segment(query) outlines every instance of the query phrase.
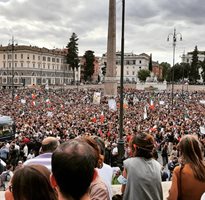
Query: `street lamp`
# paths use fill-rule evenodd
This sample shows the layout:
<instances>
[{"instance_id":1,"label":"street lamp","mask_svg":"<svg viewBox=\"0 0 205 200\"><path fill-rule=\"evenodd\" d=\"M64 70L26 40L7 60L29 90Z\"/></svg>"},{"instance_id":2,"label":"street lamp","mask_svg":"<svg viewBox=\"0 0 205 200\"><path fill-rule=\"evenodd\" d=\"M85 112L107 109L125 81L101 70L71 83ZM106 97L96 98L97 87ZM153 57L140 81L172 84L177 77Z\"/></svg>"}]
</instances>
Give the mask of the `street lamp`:
<instances>
[{"instance_id":1,"label":"street lamp","mask_svg":"<svg viewBox=\"0 0 205 200\"><path fill-rule=\"evenodd\" d=\"M119 131L118 148L119 160L119 164L122 168L122 163L124 155L124 148L123 131L123 95L123 87L124 69L124 30L125 12L125 0L122 0L122 25L121 42L121 67L120 84L120 110L119 127Z\"/></svg>"},{"instance_id":2,"label":"street lamp","mask_svg":"<svg viewBox=\"0 0 205 200\"><path fill-rule=\"evenodd\" d=\"M11 79L12 85L12 103L14 100L14 43L17 41L13 39L15 38L12 36L11 42L11 46L10 44L8 45L12 47L11 48L12 56L11 54L12 64L12 81Z\"/></svg>"},{"instance_id":3,"label":"street lamp","mask_svg":"<svg viewBox=\"0 0 205 200\"><path fill-rule=\"evenodd\" d=\"M167 41L169 41L169 38L172 37L173 51L173 59L172 74L172 91L171 93L172 97L171 95L172 105L172 109L173 107L173 98L174 82L174 73L175 57L175 51L177 39L177 36L180 36L180 41L182 41L182 34L180 33L176 33L176 29L174 27L174 32L173 34L171 33L168 34Z\"/></svg>"}]
</instances>

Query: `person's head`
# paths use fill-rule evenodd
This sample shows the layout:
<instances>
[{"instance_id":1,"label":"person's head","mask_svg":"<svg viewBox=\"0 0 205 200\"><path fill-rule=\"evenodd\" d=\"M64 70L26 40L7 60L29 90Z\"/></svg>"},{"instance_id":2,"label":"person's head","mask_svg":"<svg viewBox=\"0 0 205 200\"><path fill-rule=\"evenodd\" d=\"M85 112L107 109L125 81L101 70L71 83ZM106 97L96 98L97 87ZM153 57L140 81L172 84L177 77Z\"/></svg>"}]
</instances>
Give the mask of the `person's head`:
<instances>
[{"instance_id":1,"label":"person's head","mask_svg":"<svg viewBox=\"0 0 205 200\"><path fill-rule=\"evenodd\" d=\"M148 159L153 157L154 141L154 139L152 135L144 133L139 133L141 134L134 135L130 142L132 151L133 152L133 156L139 157L143 157Z\"/></svg>"},{"instance_id":2,"label":"person's head","mask_svg":"<svg viewBox=\"0 0 205 200\"><path fill-rule=\"evenodd\" d=\"M179 150L182 157L183 164L189 163L194 172L194 176L199 180L201 180L205 181L205 166L203 163L203 156L201 148L201 144L196 136L192 135L186 135L184 136L183 136L178 145Z\"/></svg>"},{"instance_id":3,"label":"person's head","mask_svg":"<svg viewBox=\"0 0 205 200\"><path fill-rule=\"evenodd\" d=\"M47 138L43 139L41 146L40 153L52 152L55 151L56 148L58 147L59 143L58 139L54 137L45 137Z\"/></svg>"},{"instance_id":4,"label":"person's head","mask_svg":"<svg viewBox=\"0 0 205 200\"><path fill-rule=\"evenodd\" d=\"M57 200L57 197L55 192L51 186L50 183L49 179L50 175L50 171L45 167L41 165L29 165L18 169L14 174L11 180L10 185L8 188L12 193L14 200L31 200L36 199L53 200Z\"/></svg>"},{"instance_id":5,"label":"person's head","mask_svg":"<svg viewBox=\"0 0 205 200\"><path fill-rule=\"evenodd\" d=\"M79 138L79 139L84 141L90 145L94 150L96 154L96 158L95 163L96 163L95 167L97 168L101 168L103 167L104 155L101 154L101 148L97 141L98 140L96 137L96 140L94 139L95 137L89 136L85 136L87 137L83 137Z\"/></svg>"},{"instance_id":6,"label":"person's head","mask_svg":"<svg viewBox=\"0 0 205 200\"><path fill-rule=\"evenodd\" d=\"M103 140L99 137L97 136L93 136L93 138L95 141L100 151L100 161L101 159L100 163L101 161L104 162L105 152L105 144Z\"/></svg>"},{"instance_id":7,"label":"person's head","mask_svg":"<svg viewBox=\"0 0 205 200\"><path fill-rule=\"evenodd\" d=\"M68 199L79 199L87 194L89 186L93 179L96 163L96 159L97 155L93 148L84 141L82 140L74 139L60 145L52 155L52 168L51 183L53 187L55 187L59 195L63 196L63 198Z\"/></svg>"}]
</instances>

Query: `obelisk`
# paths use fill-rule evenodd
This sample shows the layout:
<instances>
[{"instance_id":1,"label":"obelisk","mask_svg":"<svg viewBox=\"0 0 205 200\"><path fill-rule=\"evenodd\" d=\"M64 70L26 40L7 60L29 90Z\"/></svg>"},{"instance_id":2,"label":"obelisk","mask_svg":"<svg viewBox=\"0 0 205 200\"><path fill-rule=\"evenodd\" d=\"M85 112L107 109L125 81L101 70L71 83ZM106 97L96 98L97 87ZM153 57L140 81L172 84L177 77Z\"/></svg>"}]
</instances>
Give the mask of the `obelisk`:
<instances>
[{"instance_id":1,"label":"obelisk","mask_svg":"<svg viewBox=\"0 0 205 200\"><path fill-rule=\"evenodd\" d=\"M117 90L116 71L116 0L109 0L109 12L108 31L107 50L107 63L105 79L104 87L104 91L106 96L117 96Z\"/></svg>"}]
</instances>

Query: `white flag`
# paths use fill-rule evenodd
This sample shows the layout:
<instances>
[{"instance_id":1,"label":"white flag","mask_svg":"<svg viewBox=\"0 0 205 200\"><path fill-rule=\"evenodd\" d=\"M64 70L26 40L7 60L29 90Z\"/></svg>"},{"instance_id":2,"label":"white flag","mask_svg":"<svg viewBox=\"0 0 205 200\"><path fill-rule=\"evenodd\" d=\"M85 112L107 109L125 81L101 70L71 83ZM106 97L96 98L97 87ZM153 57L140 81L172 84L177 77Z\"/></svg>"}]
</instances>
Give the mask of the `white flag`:
<instances>
[{"instance_id":1,"label":"white flag","mask_svg":"<svg viewBox=\"0 0 205 200\"><path fill-rule=\"evenodd\" d=\"M147 119L147 109L145 105L144 108L144 120Z\"/></svg>"}]
</instances>

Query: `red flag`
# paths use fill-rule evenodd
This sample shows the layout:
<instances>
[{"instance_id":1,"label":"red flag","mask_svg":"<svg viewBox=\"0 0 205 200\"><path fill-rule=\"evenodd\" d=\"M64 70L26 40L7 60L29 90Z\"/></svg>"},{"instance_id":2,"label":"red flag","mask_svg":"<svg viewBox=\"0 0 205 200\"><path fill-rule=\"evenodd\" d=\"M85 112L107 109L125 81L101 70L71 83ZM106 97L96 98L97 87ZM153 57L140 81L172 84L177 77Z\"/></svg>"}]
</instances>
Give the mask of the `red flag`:
<instances>
[{"instance_id":1,"label":"red flag","mask_svg":"<svg viewBox=\"0 0 205 200\"><path fill-rule=\"evenodd\" d=\"M154 106L153 100L151 98L150 105L151 106L149 106L151 110L154 110L155 107Z\"/></svg>"},{"instance_id":2,"label":"red flag","mask_svg":"<svg viewBox=\"0 0 205 200\"><path fill-rule=\"evenodd\" d=\"M105 118L102 110L100 117L100 122L103 123L104 123L104 120Z\"/></svg>"},{"instance_id":3,"label":"red flag","mask_svg":"<svg viewBox=\"0 0 205 200\"><path fill-rule=\"evenodd\" d=\"M97 120L95 114L92 119L92 122L95 123L96 123Z\"/></svg>"},{"instance_id":4,"label":"red flag","mask_svg":"<svg viewBox=\"0 0 205 200\"><path fill-rule=\"evenodd\" d=\"M36 97L36 95L34 94L32 94L32 99L35 99Z\"/></svg>"}]
</instances>

